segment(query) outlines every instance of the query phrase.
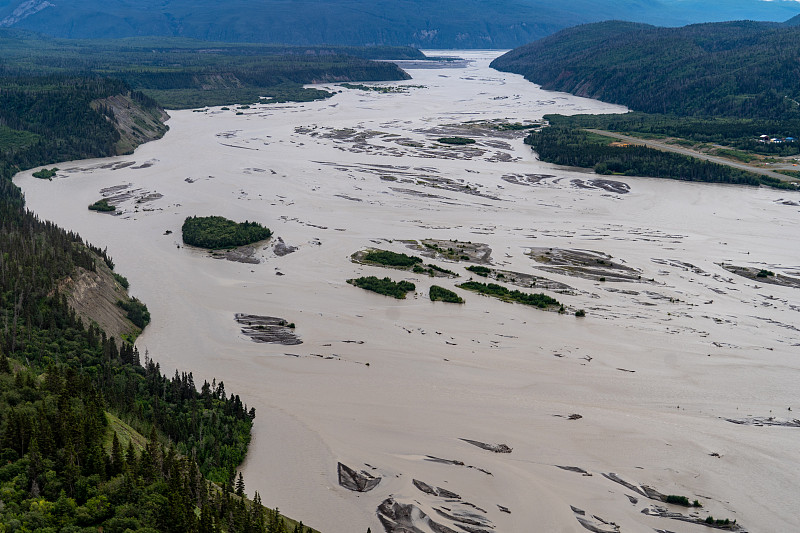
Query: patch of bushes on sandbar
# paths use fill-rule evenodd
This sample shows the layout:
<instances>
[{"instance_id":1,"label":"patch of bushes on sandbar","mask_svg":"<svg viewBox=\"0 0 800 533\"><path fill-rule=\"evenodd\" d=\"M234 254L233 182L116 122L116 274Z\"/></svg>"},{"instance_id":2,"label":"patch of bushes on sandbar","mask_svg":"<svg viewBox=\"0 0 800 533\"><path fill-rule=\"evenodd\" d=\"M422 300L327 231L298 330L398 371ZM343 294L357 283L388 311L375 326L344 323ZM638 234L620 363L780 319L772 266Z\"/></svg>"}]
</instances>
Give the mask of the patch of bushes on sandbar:
<instances>
[{"instance_id":1,"label":"patch of bushes on sandbar","mask_svg":"<svg viewBox=\"0 0 800 533\"><path fill-rule=\"evenodd\" d=\"M370 250L363 256L363 261L367 262L376 263L387 266L406 268L422 263L422 258L406 255L408 254L397 253L385 250Z\"/></svg>"},{"instance_id":2,"label":"patch of bushes on sandbar","mask_svg":"<svg viewBox=\"0 0 800 533\"><path fill-rule=\"evenodd\" d=\"M730 528L736 524L736 520L731 521L727 518L723 520L721 519L715 519L710 515L704 520L705 524L712 526L725 527Z\"/></svg>"},{"instance_id":3,"label":"patch of bushes on sandbar","mask_svg":"<svg viewBox=\"0 0 800 533\"><path fill-rule=\"evenodd\" d=\"M194 217L187 217L182 227L183 242L188 245L211 249L231 248L241 246L268 239L272 234L270 230L259 223L246 221L238 223L220 216Z\"/></svg>"},{"instance_id":4,"label":"patch of bushes on sandbar","mask_svg":"<svg viewBox=\"0 0 800 533\"><path fill-rule=\"evenodd\" d=\"M436 244L422 241L423 246L440 254L451 260L456 261L462 260L469 261L470 257L463 252L464 245L458 245L460 250L455 250L451 247L445 250ZM459 241L451 241L457 243Z\"/></svg>"},{"instance_id":5,"label":"patch of bushes on sandbar","mask_svg":"<svg viewBox=\"0 0 800 533\"><path fill-rule=\"evenodd\" d=\"M380 279L375 276L369 276L346 280L348 283L357 287L384 295L393 297L397 299L406 299L406 293L416 290L416 286L413 283L405 281L396 282L387 277Z\"/></svg>"},{"instance_id":6,"label":"patch of bushes on sandbar","mask_svg":"<svg viewBox=\"0 0 800 533\"><path fill-rule=\"evenodd\" d=\"M431 277L435 277L437 272L441 273L447 276L454 277L459 277L459 275L454 272L447 269L442 268L434 264L427 264L423 266L418 265L414 265L413 269L412 269L414 273L422 274L426 274Z\"/></svg>"},{"instance_id":7,"label":"patch of bushes on sandbar","mask_svg":"<svg viewBox=\"0 0 800 533\"><path fill-rule=\"evenodd\" d=\"M436 140L440 143L455 145L465 145L477 143L474 139L462 137L443 137Z\"/></svg>"},{"instance_id":8,"label":"patch of bushes on sandbar","mask_svg":"<svg viewBox=\"0 0 800 533\"><path fill-rule=\"evenodd\" d=\"M432 285L429 290L429 296L431 301L440 301L459 304L464 303L464 300L454 292L440 286Z\"/></svg>"},{"instance_id":9,"label":"patch of bushes on sandbar","mask_svg":"<svg viewBox=\"0 0 800 533\"><path fill-rule=\"evenodd\" d=\"M498 298L504 301L515 302L544 309L551 306L561 306L560 302L551 297L541 293L532 294L528 293L524 293L518 290L510 290L503 286L492 283L487 284L473 281L469 281L456 286L463 289Z\"/></svg>"},{"instance_id":10,"label":"patch of bushes on sandbar","mask_svg":"<svg viewBox=\"0 0 800 533\"><path fill-rule=\"evenodd\" d=\"M408 270L410 268L414 273L421 274L426 274L433 278L438 273L453 277L459 277L456 273L433 264L423 264L422 259L418 257L412 256L406 254L377 249L368 251L359 259L357 254L353 255L354 260L366 263L373 263L383 266Z\"/></svg>"},{"instance_id":11,"label":"patch of bushes on sandbar","mask_svg":"<svg viewBox=\"0 0 800 533\"><path fill-rule=\"evenodd\" d=\"M491 273L491 269L487 267L483 266L476 265L472 265L466 268L466 270L470 271L481 277L487 277Z\"/></svg>"},{"instance_id":12,"label":"patch of bushes on sandbar","mask_svg":"<svg viewBox=\"0 0 800 533\"><path fill-rule=\"evenodd\" d=\"M88 206L88 209L91 210L101 212L111 212L116 210L116 206L109 204L107 199L101 199Z\"/></svg>"},{"instance_id":13,"label":"patch of bushes on sandbar","mask_svg":"<svg viewBox=\"0 0 800 533\"><path fill-rule=\"evenodd\" d=\"M53 168L51 169L43 169L33 173L32 176L36 178L43 179L50 179L56 175L58 168Z\"/></svg>"},{"instance_id":14,"label":"patch of bushes on sandbar","mask_svg":"<svg viewBox=\"0 0 800 533\"><path fill-rule=\"evenodd\" d=\"M688 507L702 507L699 501L695 498L694 502L690 502L688 498L684 496L676 495L667 495L664 502L668 503Z\"/></svg>"}]
</instances>

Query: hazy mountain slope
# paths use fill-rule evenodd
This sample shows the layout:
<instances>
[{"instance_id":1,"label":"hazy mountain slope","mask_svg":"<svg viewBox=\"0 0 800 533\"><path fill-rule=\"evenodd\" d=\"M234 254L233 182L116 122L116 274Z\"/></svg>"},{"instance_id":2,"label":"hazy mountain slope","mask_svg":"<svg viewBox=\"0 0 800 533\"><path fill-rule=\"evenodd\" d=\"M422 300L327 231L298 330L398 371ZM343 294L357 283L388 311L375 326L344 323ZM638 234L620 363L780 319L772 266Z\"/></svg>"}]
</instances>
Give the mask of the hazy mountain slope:
<instances>
[{"instance_id":1,"label":"hazy mountain slope","mask_svg":"<svg viewBox=\"0 0 800 533\"><path fill-rule=\"evenodd\" d=\"M518 73L548 89L562 91L625 105L638 111L684 115L717 115L777 118L798 114L800 93L797 81L800 76L800 28L775 23L735 22L693 25L680 28L662 28L626 22L605 22L571 28L504 54L491 64L495 69Z\"/></svg>"},{"instance_id":2,"label":"hazy mountain slope","mask_svg":"<svg viewBox=\"0 0 800 533\"><path fill-rule=\"evenodd\" d=\"M575 24L612 19L620 19L676 25L697 21L743 18L785 20L800 11L798 3L785 0L766 2L758 0L724 0L712 4L696 0L490 0L233 0L222 2L206 0L142 0L134 5L125 0L74 0L67 2L44 0L0 0L0 26L29 29L60 37L79 38L104 38L143 35L169 35L221 41L308 44L392 44L434 48L469 47L508 48L520 45Z\"/></svg>"},{"instance_id":3,"label":"hazy mountain slope","mask_svg":"<svg viewBox=\"0 0 800 533\"><path fill-rule=\"evenodd\" d=\"M785 22L784 24L790 26L800 26L800 15L797 15L790 19Z\"/></svg>"}]
</instances>

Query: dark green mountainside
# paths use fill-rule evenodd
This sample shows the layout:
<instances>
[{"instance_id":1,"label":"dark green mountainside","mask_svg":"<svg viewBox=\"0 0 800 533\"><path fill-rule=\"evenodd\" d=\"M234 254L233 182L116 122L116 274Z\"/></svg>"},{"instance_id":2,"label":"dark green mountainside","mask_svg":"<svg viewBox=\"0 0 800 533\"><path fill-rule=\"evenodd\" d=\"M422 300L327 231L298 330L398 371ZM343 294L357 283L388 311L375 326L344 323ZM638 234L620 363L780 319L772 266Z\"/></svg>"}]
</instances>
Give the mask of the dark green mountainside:
<instances>
[{"instance_id":1,"label":"dark green mountainside","mask_svg":"<svg viewBox=\"0 0 800 533\"><path fill-rule=\"evenodd\" d=\"M785 0L715 0L569 0L307 0L231 0L224 2L205 0L144 0L134 3L123 0L72 0L65 2L42 0L1 0L0 5L0 27L28 29L64 38L105 38L150 35L189 37L213 41L309 44L382 45L409 45L424 48L512 48L577 24L616 19L671 25L739 19L783 21L800 12L796 2Z\"/></svg>"},{"instance_id":2,"label":"dark green mountainside","mask_svg":"<svg viewBox=\"0 0 800 533\"><path fill-rule=\"evenodd\" d=\"M678 28L663 28L624 22L607 22L574 27L511 51L495 60L491 66L499 70L517 73L549 90L556 90L625 105L637 111L678 115L732 116L765 119L782 119L800 116L800 27L778 24L741 21L695 25Z\"/></svg>"}]
</instances>

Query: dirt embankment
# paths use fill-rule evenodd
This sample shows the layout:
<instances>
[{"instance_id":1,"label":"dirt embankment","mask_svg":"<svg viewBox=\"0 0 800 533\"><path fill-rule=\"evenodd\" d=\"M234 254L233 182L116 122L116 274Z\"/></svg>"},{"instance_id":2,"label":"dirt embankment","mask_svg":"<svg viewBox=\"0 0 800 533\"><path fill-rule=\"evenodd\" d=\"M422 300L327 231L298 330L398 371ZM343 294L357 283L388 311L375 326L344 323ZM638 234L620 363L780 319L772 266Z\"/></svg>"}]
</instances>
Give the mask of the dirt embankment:
<instances>
[{"instance_id":1,"label":"dirt embankment","mask_svg":"<svg viewBox=\"0 0 800 533\"><path fill-rule=\"evenodd\" d=\"M126 318L126 312L116 303L121 300L125 302L130 300L127 290L116 280L112 272L101 259L97 257L95 273L79 266L70 277L63 281L60 288L66 293L68 303L87 325L94 322L110 337L121 340L123 335L137 335L142 331Z\"/></svg>"},{"instance_id":2,"label":"dirt embankment","mask_svg":"<svg viewBox=\"0 0 800 533\"><path fill-rule=\"evenodd\" d=\"M108 120L113 121L115 127L120 134L120 139L116 142L115 148L118 155L129 154L140 144L161 138L169 128L164 122L170 117L162 108L146 108L127 95L120 94L93 101L91 105L94 110L104 108L109 109L111 113L104 113Z\"/></svg>"}]
</instances>

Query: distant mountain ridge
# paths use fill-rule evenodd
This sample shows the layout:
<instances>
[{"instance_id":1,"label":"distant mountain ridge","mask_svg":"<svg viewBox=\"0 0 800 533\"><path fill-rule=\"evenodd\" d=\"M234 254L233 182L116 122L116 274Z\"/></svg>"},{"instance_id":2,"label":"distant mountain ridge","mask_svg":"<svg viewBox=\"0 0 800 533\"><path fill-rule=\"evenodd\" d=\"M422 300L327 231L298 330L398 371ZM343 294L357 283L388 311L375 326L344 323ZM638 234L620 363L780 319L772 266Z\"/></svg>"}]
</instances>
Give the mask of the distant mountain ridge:
<instances>
[{"instance_id":1,"label":"distant mountain ridge","mask_svg":"<svg viewBox=\"0 0 800 533\"><path fill-rule=\"evenodd\" d=\"M703 0L502 0L231 0L224 2L205 0L139 0L135 5L127 0L0 0L0 27L27 29L65 38L112 38L138 36L178 36L217 41L297 44L382 45L408 45L423 48L512 48L578 24L613 19L620 19L665 25L680 25L693 22L747 19L782 21L800 13L800 3L788 0L719 0L713 3Z\"/></svg>"},{"instance_id":2,"label":"distant mountain ridge","mask_svg":"<svg viewBox=\"0 0 800 533\"><path fill-rule=\"evenodd\" d=\"M800 116L800 61L800 26L774 23L740 21L692 25L679 28L665 28L626 22L606 22L573 27L509 52L493 61L492 68L517 73L549 90L556 90L624 105L636 111L682 115L736 116L769 119L776 119Z\"/></svg>"}]
</instances>

